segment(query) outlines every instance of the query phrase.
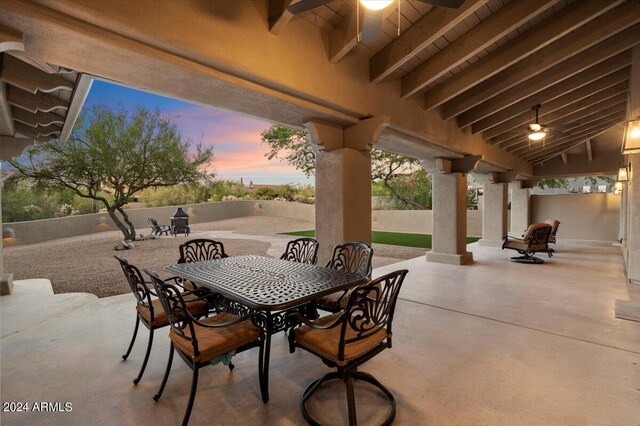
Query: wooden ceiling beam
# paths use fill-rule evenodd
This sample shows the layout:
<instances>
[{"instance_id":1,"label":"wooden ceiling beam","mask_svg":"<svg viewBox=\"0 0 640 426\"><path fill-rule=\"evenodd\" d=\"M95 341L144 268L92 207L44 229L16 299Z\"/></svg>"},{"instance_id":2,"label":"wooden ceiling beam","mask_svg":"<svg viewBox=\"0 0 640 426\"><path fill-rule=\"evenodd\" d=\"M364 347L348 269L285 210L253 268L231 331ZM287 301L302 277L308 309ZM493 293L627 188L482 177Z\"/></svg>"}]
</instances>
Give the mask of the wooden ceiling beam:
<instances>
[{"instance_id":1,"label":"wooden ceiling beam","mask_svg":"<svg viewBox=\"0 0 640 426\"><path fill-rule=\"evenodd\" d=\"M19 122L15 124L15 132L30 138L51 137L55 135L59 135L61 128L57 126L53 125L42 127L31 127Z\"/></svg>"},{"instance_id":2,"label":"wooden ceiling beam","mask_svg":"<svg viewBox=\"0 0 640 426\"><path fill-rule=\"evenodd\" d=\"M561 135L548 137L545 145L552 145L574 136L575 135L584 133L590 129L619 116L626 112L626 103L620 103L620 104L605 110L584 117L575 129L570 130L571 133L566 133ZM525 140L507 149L507 152L517 155L521 154L528 149L529 143L525 136Z\"/></svg>"},{"instance_id":3,"label":"wooden ceiling beam","mask_svg":"<svg viewBox=\"0 0 640 426\"><path fill-rule=\"evenodd\" d=\"M50 95L39 93L34 94L15 87L8 87L8 100L9 104L33 113L40 111L48 112L59 108L68 109L69 105L68 102Z\"/></svg>"},{"instance_id":4,"label":"wooden ceiling beam","mask_svg":"<svg viewBox=\"0 0 640 426\"><path fill-rule=\"evenodd\" d=\"M288 7L292 2L292 0L269 0L269 30L273 35L278 35L281 31L288 23L293 17L292 13L288 11Z\"/></svg>"},{"instance_id":5,"label":"wooden ceiling beam","mask_svg":"<svg viewBox=\"0 0 640 426\"><path fill-rule=\"evenodd\" d=\"M531 159L526 161L531 164L542 163L547 161L557 156L561 153L567 151L576 147L584 143L589 140L598 136L608 131L612 128L619 124L619 122L613 122L603 126L597 130L594 130L588 137L584 136L579 137L572 141L567 142L561 146L537 156Z\"/></svg>"},{"instance_id":6,"label":"wooden ceiling beam","mask_svg":"<svg viewBox=\"0 0 640 426\"><path fill-rule=\"evenodd\" d=\"M57 90L65 90L72 91L74 87L74 83L59 76L54 74L49 74L20 60L11 55L5 54L2 63L2 68L0 71L0 79L13 86L17 87L34 94L38 91L45 92L51 92Z\"/></svg>"},{"instance_id":7,"label":"wooden ceiling beam","mask_svg":"<svg viewBox=\"0 0 640 426\"><path fill-rule=\"evenodd\" d=\"M47 126L53 124L63 124L66 118L56 114L49 112L43 112L39 111L35 114L19 108L14 107L12 111L12 115L14 120L33 127L40 126Z\"/></svg>"},{"instance_id":8,"label":"wooden ceiling beam","mask_svg":"<svg viewBox=\"0 0 640 426\"><path fill-rule=\"evenodd\" d=\"M11 160L13 158L22 156L25 149L35 143L33 139L29 138L21 138L17 137L0 135L0 160L5 161Z\"/></svg>"},{"instance_id":9,"label":"wooden ceiling beam","mask_svg":"<svg viewBox=\"0 0 640 426\"><path fill-rule=\"evenodd\" d=\"M439 7L433 8L398 37L394 39L384 48L369 60L370 82L377 83L381 81L414 57L432 43L487 3L489 0L468 0L458 9Z\"/></svg>"},{"instance_id":10,"label":"wooden ceiling beam","mask_svg":"<svg viewBox=\"0 0 640 426\"><path fill-rule=\"evenodd\" d=\"M549 125L567 124L579 122L588 122L588 118L596 118L603 111L618 107L622 104L626 102L627 94L626 92L618 92L613 96L597 101L593 97L586 98L581 102L587 106L581 109L574 109L574 105L570 105L557 111L553 114L548 115L543 119L539 120L544 124ZM522 142L527 142L527 138L523 131L521 134L505 140L500 141L498 145L502 149L508 149ZM589 103L588 100L594 100Z\"/></svg>"},{"instance_id":11,"label":"wooden ceiling beam","mask_svg":"<svg viewBox=\"0 0 640 426\"><path fill-rule=\"evenodd\" d=\"M604 118L599 123L570 136L558 139L550 143L546 143L544 148L540 147L535 147L527 151L524 151L517 156L525 161L529 161L533 158L537 158L546 154L545 150L548 151L562 147L566 147L566 145L579 140L583 141L590 138L595 137L594 135L606 130L624 120L624 113L617 113L617 114Z\"/></svg>"},{"instance_id":12,"label":"wooden ceiling beam","mask_svg":"<svg viewBox=\"0 0 640 426\"><path fill-rule=\"evenodd\" d=\"M569 88L567 82L552 86L540 92L494 114L472 125L472 131L475 133L484 127L488 127L483 132L483 138L494 143L493 139L519 126L528 124L531 119L533 105L541 104L540 119L550 114L569 105L574 105L578 108L584 108L589 105L584 105L583 100L600 95L604 100L607 94L621 85L629 79L630 68L626 67L591 82L585 85L581 85L583 81L592 78L600 71L608 72L604 64L600 64L597 70L588 70L578 74L571 79L571 87ZM630 54L625 59L630 62ZM589 78L584 78L589 71Z\"/></svg>"},{"instance_id":13,"label":"wooden ceiling beam","mask_svg":"<svg viewBox=\"0 0 640 426\"><path fill-rule=\"evenodd\" d=\"M626 47L613 53L605 54L603 60L632 46L624 43L625 37L616 38L616 34L622 33L627 34L623 31L632 26L634 32L640 32L637 26L633 28L640 20L640 5L634 2L629 2L604 14L569 34L539 50L492 77L475 86L470 90L445 103L442 109L444 118L451 118L458 115L458 122L461 127L471 124L487 116L482 114L487 110L479 107L489 103L492 98L499 97L506 98L501 94L509 94L521 84L532 79L539 80L538 75L548 75L547 72L564 63L572 62L591 54L598 48L602 48L611 39L611 45L620 42Z\"/></svg>"},{"instance_id":14,"label":"wooden ceiling beam","mask_svg":"<svg viewBox=\"0 0 640 426\"><path fill-rule=\"evenodd\" d=\"M425 109L432 109L455 97L549 44L567 34L585 23L606 12L622 2L618 1L604 2L600 0L584 0L579 2L573 2L563 9L498 49L492 52L475 62L472 67L468 67L425 93Z\"/></svg>"},{"instance_id":15,"label":"wooden ceiling beam","mask_svg":"<svg viewBox=\"0 0 640 426\"><path fill-rule=\"evenodd\" d=\"M0 52L10 51L14 50L23 51L24 49L24 40L23 33L19 31L12 28L0 25Z\"/></svg>"},{"instance_id":16,"label":"wooden ceiling beam","mask_svg":"<svg viewBox=\"0 0 640 426\"><path fill-rule=\"evenodd\" d=\"M627 29L567 60L559 63L543 72L529 78L503 92L499 95L488 100L461 114L457 118L459 127L464 127L473 123L512 105L555 84L573 77L588 68L593 67L630 48L640 42L640 24L635 24ZM640 21L640 5L638 11L638 18ZM572 84L569 79L568 84Z\"/></svg>"},{"instance_id":17,"label":"wooden ceiling beam","mask_svg":"<svg viewBox=\"0 0 640 426\"><path fill-rule=\"evenodd\" d=\"M534 17L557 4L559 0L524 0L516 2L511 2L448 45L401 79L402 93L413 94L421 90L467 60L502 38Z\"/></svg>"},{"instance_id":18,"label":"wooden ceiling beam","mask_svg":"<svg viewBox=\"0 0 640 426\"><path fill-rule=\"evenodd\" d=\"M591 139L588 139L585 144L587 157L588 161L591 162L593 161L593 155L592 148Z\"/></svg>"}]
</instances>

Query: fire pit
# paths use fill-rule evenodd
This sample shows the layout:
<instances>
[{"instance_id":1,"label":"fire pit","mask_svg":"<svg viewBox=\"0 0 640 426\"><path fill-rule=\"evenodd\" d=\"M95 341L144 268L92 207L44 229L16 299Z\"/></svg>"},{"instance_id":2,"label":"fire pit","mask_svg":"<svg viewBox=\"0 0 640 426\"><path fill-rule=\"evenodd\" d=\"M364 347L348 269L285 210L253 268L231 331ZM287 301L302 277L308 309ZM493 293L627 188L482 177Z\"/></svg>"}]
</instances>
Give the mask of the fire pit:
<instances>
[{"instance_id":1,"label":"fire pit","mask_svg":"<svg viewBox=\"0 0 640 426\"><path fill-rule=\"evenodd\" d=\"M178 208L174 214L170 219L170 226L171 232L175 237L178 233L182 233L186 236L188 236L190 232L189 223L189 218L188 214L183 211L182 208Z\"/></svg>"}]
</instances>

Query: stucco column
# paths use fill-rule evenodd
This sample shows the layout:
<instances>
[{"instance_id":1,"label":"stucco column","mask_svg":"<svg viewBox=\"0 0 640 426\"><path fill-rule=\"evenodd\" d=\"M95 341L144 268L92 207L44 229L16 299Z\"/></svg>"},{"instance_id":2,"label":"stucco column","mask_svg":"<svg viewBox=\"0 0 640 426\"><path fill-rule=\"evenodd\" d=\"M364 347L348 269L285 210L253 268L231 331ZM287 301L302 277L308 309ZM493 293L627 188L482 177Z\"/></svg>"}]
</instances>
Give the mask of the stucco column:
<instances>
[{"instance_id":1,"label":"stucco column","mask_svg":"<svg viewBox=\"0 0 640 426\"><path fill-rule=\"evenodd\" d=\"M324 264L331 256L334 245L355 240L371 243L372 220L371 215L371 161L370 150L379 137L382 128L389 124L383 119L373 118L348 128L344 129L323 123L311 121L305 124L311 139L318 148L316 156L315 209L315 221L316 237L319 242L318 264Z\"/></svg>"},{"instance_id":2,"label":"stucco column","mask_svg":"<svg viewBox=\"0 0 640 426\"><path fill-rule=\"evenodd\" d=\"M513 236L520 237L529 226L530 214L530 189L525 186L522 181L515 181L510 184L511 192L511 221L510 232Z\"/></svg>"},{"instance_id":3,"label":"stucco column","mask_svg":"<svg viewBox=\"0 0 640 426\"><path fill-rule=\"evenodd\" d=\"M484 194L483 194L482 231L482 239L477 243L482 246L495 247L501 247L504 238L507 234L508 230L508 183L496 183L488 182L483 184Z\"/></svg>"},{"instance_id":4,"label":"stucco column","mask_svg":"<svg viewBox=\"0 0 640 426\"><path fill-rule=\"evenodd\" d=\"M640 154L633 154L628 156L631 164L631 175L625 189L629 192L627 200L628 206L627 229L628 229L627 242L627 273L628 277L632 282L640 284Z\"/></svg>"},{"instance_id":5,"label":"stucco column","mask_svg":"<svg viewBox=\"0 0 640 426\"><path fill-rule=\"evenodd\" d=\"M467 213L466 202L466 189L467 185L466 174L453 172L455 173L433 173L433 223L432 250L426 253L426 261L461 265L473 262L473 255L466 250Z\"/></svg>"}]
</instances>

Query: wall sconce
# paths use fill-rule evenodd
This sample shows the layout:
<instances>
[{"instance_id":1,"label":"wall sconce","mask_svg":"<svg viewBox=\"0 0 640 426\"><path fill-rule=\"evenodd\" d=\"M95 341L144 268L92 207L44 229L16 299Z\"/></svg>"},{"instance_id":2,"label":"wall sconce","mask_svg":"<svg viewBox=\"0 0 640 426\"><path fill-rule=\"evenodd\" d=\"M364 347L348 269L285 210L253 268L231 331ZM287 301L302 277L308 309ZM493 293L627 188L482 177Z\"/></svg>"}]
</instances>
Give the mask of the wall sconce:
<instances>
[{"instance_id":1,"label":"wall sconce","mask_svg":"<svg viewBox=\"0 0 640 426\"><path fill-rule=\"evenodd\" d=\"M621 190L622 192L623 187L623 183L620 181L616 181L614 187L615 190L614 193L620 193Z\"/></svg>"},{"instance_id":2,"label":"wall sconce","mask_svg":"<svg viewBox=\"0 0 640 426\"><path fill-rule=\"evenodd\" d=\"M3 243L12 243L16 241L15 232L14 228L8 227L3 229L2 234Z\"/></svg>"},{"instance_id":3,"label":"wall sconce","mask_svg":"<svg viewBox=\"0 0 640 426\"><path fill-rule=\"evenodd\" d=\"M192 217L196 216L196 211L193 207L189 207L187 210L187 213L189 217Z\"/></svg>"},{"instance_id":4,"label":"wall sconce","mask_svg":"<svg viewBox=\"0 0 640 426\"><path fill-rule=\"evenodd\" d=\"M631 165L630 163L627 165L623 166L618 169L617 180L617 181L622 182L627 182L629 179Z\"/></svg>"},{"instance_id":5,"label":"wall sconce","mask_svg":"<svg viewBox=\"0 0 640 426\"><path fill-rule=\"evenodd\" d=\"M101 228L105 228L109 227L108 221L106 217L102 216L98 219L98 227Z\"/></svg>"},{"instance_id":6,"label":"wall sconce","mask_svg":"<svg viewBox=\"0 0 640 426\"><path fill-rule=\"evenodd\" d=\"M257 213L258 212L262 210L262 204L260 203L255 203L254 205L254 209Z\"/></svg>"},{"instance_id":7,"label":"wall sconce","mask_svg":"<svg viewBox=\"0 0 640 426\"><path fill-rule=\"evenodd\" d=\"M640 116L634 120L630 120L627 124L624 137L622 149L622 154L633 154L640 153Z\"/></svg>"},{"instance_id":8,"label":"wall sconce","mask_svg":"<svg viewBox=\"0 0 640 426\"><path fill-rule=\"evenodd\" d=\"M477 197L485 195L484 194L484 188L477 188Z\"/></svg>"}]
</instances>

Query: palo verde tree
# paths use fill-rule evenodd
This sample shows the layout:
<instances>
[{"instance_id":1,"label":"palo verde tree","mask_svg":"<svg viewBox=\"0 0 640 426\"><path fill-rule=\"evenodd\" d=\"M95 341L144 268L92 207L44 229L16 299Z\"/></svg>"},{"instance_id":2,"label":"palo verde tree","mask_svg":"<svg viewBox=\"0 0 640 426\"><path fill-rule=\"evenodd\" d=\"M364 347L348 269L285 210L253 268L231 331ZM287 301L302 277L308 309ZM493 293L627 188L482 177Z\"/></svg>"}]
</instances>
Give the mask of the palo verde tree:
<instances>
[{"instance_id":1,"label":"palo verde tree","mask_svg":"<svg viewBox=\"0 0 640 426\"><path fill-rule=\"evenodd\" d=\"M417 159L384 151L374 149L371 154L372 166L372 181L379 183L397 200L409 208L418 209L425 209L431 207L421 202L420 198L412 196L410 191L406 190L407 182L423 183L425 173L414 176L421 169ZM280 125L274 125L261 133L261 140L269 146L269 151L264 155L270 160L277 158L281 159L292 165L309 177L313 175L315 171L316 149L312 142L307 138L306 132Z\"/></svg>"},{"instance_id":2,"label":"palo verde tree","mask_svg":"<svg viewBox=\"0 0 640 426\"><path fill-rule=\"evenodd\" d=\"M112 109L105 106L95 106L79 120L66 143L56 141L31 148L26 161L11 161L12 166L25 177L44 187L63 187L71 189L79 196L92 199L102 203L126 240L136 240L135 228L123 207L133 200L134 195L145 189L197 182L207 177L204 167L214 159L212 149L205 149L198 143L193 150L190 143L184 140L173 122L158 112L151 112L143 108L128 110L122 108Z\"/></svg>"}]
</instances>

